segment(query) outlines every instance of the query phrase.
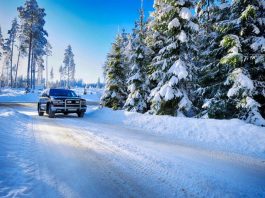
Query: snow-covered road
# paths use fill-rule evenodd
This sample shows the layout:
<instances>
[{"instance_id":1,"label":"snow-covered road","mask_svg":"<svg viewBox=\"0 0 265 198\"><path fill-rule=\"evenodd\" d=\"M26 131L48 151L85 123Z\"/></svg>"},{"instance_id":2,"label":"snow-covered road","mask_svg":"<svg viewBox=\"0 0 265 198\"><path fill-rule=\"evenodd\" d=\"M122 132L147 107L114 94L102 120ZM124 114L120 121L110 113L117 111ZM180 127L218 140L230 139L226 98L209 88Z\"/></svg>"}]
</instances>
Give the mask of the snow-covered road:
<instances>
[{"instance_id":1,"label":"snow-covered road","mask_svg":"<svg viewBox=\"0 0 265 198\"><path fill-rule=\"evenodd\" d=\"M181 142L171 140L122 125L106 123L94 117L89 113L82 119L72 116L58 116L55 120L47 117L38 117L35 106L29 105L9 105L4 107L19 114L20 118L16 120L16 116L3 116L9 127L0 126L0 197L138 197L265 197L265 163L264 159L230 153L214 151L185 144Z\"/></svg>"}]
</instances>

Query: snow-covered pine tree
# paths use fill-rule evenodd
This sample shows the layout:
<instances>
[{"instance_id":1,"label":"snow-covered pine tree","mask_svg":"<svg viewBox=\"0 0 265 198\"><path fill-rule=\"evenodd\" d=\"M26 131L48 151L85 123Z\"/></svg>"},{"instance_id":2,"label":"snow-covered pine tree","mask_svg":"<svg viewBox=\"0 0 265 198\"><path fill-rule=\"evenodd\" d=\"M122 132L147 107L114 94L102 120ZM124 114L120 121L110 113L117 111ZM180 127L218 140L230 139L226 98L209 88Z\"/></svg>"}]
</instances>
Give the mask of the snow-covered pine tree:
<instances>
[{"instance_id":1,"label":"snow-covered pine tree","mask_svg":"<svg viewBox=\"0 0 265 198\"><path fill-rule=\"evenodd\" d=\"M232 112L234 117L242 118L251 123L259 125L265 125L264 117L265 117L264 107L265 103L265 27L265 0L234 0L232 4L232 11L229 20L226 24L226 29L228 30L228 34L224 36L221 45L227 49L227 53L220 61L222 65L230 68L229 74L225 84L227 88L226 94L232 104L237 108L237 112Z\"/></svg>"},{"instance_id":2,"label":"snow-covered pine tree","mask_svg":"<svg viewBox=\"0 0 265 198\"><path fill-rule=\"evenodd\" d=\"M38 71L38 76L42 76L42 72L44 71L44 59L43 59L46 54L46 47L48 44L48 42L46 38L44 37L43 36L41 32L38 32L39 36L36 36L36 39L33 40L32 45L32 64L31 68L32 74L32 88L35 89L35 85L36 79L35 74L36 76L36 71ZM41 73L41 74L39 73L40 71Z\"/></svg>"},{"instance_id":3,"label":"snow-covered pine tree","mask_svg":"<svg viewBox=\"0 0 265 198\"><path fill-rule=\"evenodd\" d=\"M64 62L63 60L64 66L63 68L64 72L64 73L66 77L67 87L69 90L71 86L71 82L74 82L75 78L75 67L74 56L71 45L68 45L68 46L65 51L64 56Z\"/></svg>"},{"instance_id":4,"label":"snow-covered pine tree","mask_svg":"<svg viewBox=\"0 0 265 198\"><path fill-rule=\"evenodd\" d=\"M189 67L190 67L187 55L190 49L189 41L191 38L192 32L198 27L193 21L191 10L193 6L193 1L189 0L184 1L180 0L179 1L173 0L156 0L154 6L156 10L154 14L155 18L153 28L161 35L165 36L166 39L157 55L154 59L155 60L154 67L156 68L153 76L162 80L158 83L157 87L152 90L151 95L151 113L171 115L175 115L180 114L189 115L192 104L188 97L186 89L188 79L190 78L189 73Z\"/></svg>"},{"instance_id":5,"label":"snow-covered pine tree","mask_svg":"<svg viewBox=\"0 0 265 198\"><path fill-rule=\"evenodd\" d=\"M64 76L63 66L61 65L59 68L60 80L59 85L60 83L60 87L63 87L64 82L63 82L65 77Z\"/></svg>"},{"instance_id":6,"label":"snow-covered pine tree","mask_svg":"<svg viewBox=\"0 0 265 198\"><path fill-rule=\"evenodd\" d=\"M17 21L15 18L12 22L11 28L12 29L8 30L8 36L4 41L3 47L5 58L4 65L5 63L6 75L7 85L11 87L12 87L13 81L13 57L15 41L18 27Z\"/></svg>"},{"instance_id":7,"label":"snow-covered pine tree","mask_svg":"<svg viewBox=\"0 0 265 198\"><path fill-rule=\"evenodd\" d=\"M196 107L200 110L200 116L215 118L230 118L232 113L226 110L234 111L233 107L227 103L226 88L224 82L228 76L229 68L220 64L220 60L226 52L224 47L220 45L220 43L227 31L225 24L229 18L230 6L226 1L222 0L222 2L216 3L212 1L208 4L204 1L199 1L197 5L197 16L199 20L200 29L196 38L198 51L196 58L196 67L194 83L197 85L197 88L193 102Z\"/></svg>"},{"instance_id":8,"label":"snow-covered pine tree","mask_svg":"<svg viewBox=\"0 0 265 198\"><path fill-rule=\"evenodd\" d=\"M106 73L105 80L105 90L101 100L102 105L106 106L107 107L115 109L115 110L123 108L124 105L126 100L127 95L126 76L126 71L124 65L124 55L122 50L123 48L123 40L120 34L118 34L116 38L114 43L112 45L112 49L110 53L109 53L107 57L107 61L105 64L105 75Z\"/></svg>"},{"instance_id":9,"label":"snow-covered pine tree","mask_svg":"<svg viewBox=\"0 0 265 198\"><path fill-rule=\"evenodd\" d=\"M0 62L2 58L3 43L4 43L2 32L1 26L0 28ZM3 82L4 77L3 70L2 68L0 79L0 93L1 91L1 87L3 86L4 80Z\"/></svg>"},{"instance_id":10,"label":"snow-covered pine tree","mask_svg":"<svg viewBox=\"0 0 265 198\"><path fill-rule=\"evenodd\" d=\"M29 90L30 86L32 87L33 72L35 72L34 68L32 68L35 64L31 62L37 60L32 60L32 58L36 58L36 57L40 56L39 50L43 49L47 43L46 36L47 38L48 34L44 29L45 22L44 17L46 16L45 11L45 9L41 8L40 9L36 0L27 0L24 5L25 6L18 7L17 9L19 13L19 17L21 22L20 31L20 36L24 38L22 40L26 43L28 50L28 58L27 79L27 90ZM31 83L30 80L30 70L31 72Z\"/></svg>"},{"instance_id":11,"label":"snow-covered pine tree","mask_svg":"<svg viewBox=\"0 0 265 198\"><path fill-rule=\"evenodd\" d=\"M10 75L11 67L10 69L11 65L10 63L11 57L11 42L9 38L8 38L4 40L3 49L4 60L3 63L3 67L4 73L3 71L5 78L5 86L9 86L10 84Z\"/></svg>"},{"instance_id":12,"label":"snow-covered pine tree","mask_svg":"<svg viewBox=\"0 0 265 198\"><path fill-rule=\"evenodd\" d=\"M13 85L13 78L14 80L13 75L14 74L13 71L14 67L13 66L13 56L14 52L15 40L16 40L19 26L16 17L12 22L12 26L10 30L8 32L11 48L10 59L10 85L12 89Z\"/></svg>"},{"instance_id":13,"label":"snow-covered pine tree","mask_svg":"<svg viewBox=\"0 0 265 198\"><path fill-rule=\"evenodd\" d=\"M135 27L132 34L131 38L129 54L129 65L131 70L129 75L128 82L128 90L129 94L125 104L124 108L130 111L143 113L146 112L148 107L147 102L147 98L149 94L147 83L148 78L147 77L146 68L147 70L148 50L145 42L146 32L146 23L144 20L144 12L143 7L140 11L140 20L135 23Z\"/></svg>"},{"instance_id":14,"label":"snow-covered pine tree","mask_svg":"<svg viewBox=\"0 0 265 198\"><path fill-rule=\"evenodd\" d=\"M121 58L123 63L123 66L126 76L127 79L130 71L129 61L128 63L129 59L128 54L127 55L128 46L130 46L130 34L125 31L125 29L122 29L122 31L120 35L121 35L122 42L121 46L122 56Z\"/></svg>"},{"instance_id":15,"label":"snow-covered pine tree","mask_svg":"<svg viewBox=\"0 0 265 198\"><path fill-rule=\"evenodd\" d=\"M44 60L42 56L41 58L38 58L36 63L37 71L37 83L38 85L42 85L43 81L43 73L45 68L44 64Z\"/></svg>"},{"instance_id":16,"label":"snow-covered pine tree","mask_svg":"<svg viewBox=\"0 0 265 198\"><path fill-rule=\"evenodd\" d=\"M0 61L2 57L2 55L3 45L4 41L2 33L2 30L0 26Z\"/></svg>"},{"instance_id":17,"label":"snow-covered pine tree","mask_svg":"<svg viewBox=\"0 0 265 198\"><path fill-rule=\"evenodd\" d=\"M161 30L162 25L160 24L164 21L161 21L160 16L161 13L164 5L161 0L155 0L154 5L155 10L151 13L148 19L147 26L146 38L145 41L147 45L150 50L149 59L149 63L150 62L147 67L147 72L149 80L148 88L151 90L155 89L158 85L158 84L162 79L162 74L161 63L159 59L159 56L156 56L163 47L165 47L166 37L165 32ZM149 105L150 105L152 97L151 96L148 100ZM166 24L163 25L166 26Z\"/></svg>"},{"instance_id":18,"label":"snow-covered pine tree","mask_svg":"<svg viewBox=\"0 0 265 198\"><path fill-rule=\"evenodd\" d=\"M46 73L45 82L45 86L48 87L49 76L48 72L49 74L48 70L49 72L49 67L48 60L50 55L51 57L52 53L52 47L50 43L51 42L47 42L47 43L44 49L45 51L46 58L45 63L46 61L45 67ZM61 65L62 69L61 71L63 72L63 68Z\"/></svg>"},{"instance_id":19,"label":"snow-covered pine tree","mask_svg":"<svg viewBox=\"0 0 265 198\"><path fill-rule=\"evenodd\" d=\"M99 76L96 87L98 89L102 88L101 87L101 83L100 78Z\"/></svg>"},{"instance_id":20,"label":"snow-covered pine tree","mask_svg":"<svg viewBox=\"0 0 265 198\"><path fill-rule=\"evenodd\" d=\"M24 39L24 37L20 35L20 28L18 28L18 44L16 45L18 53L17 56L16 66L15 69L14 86L17 87L18 71L20 67L21 59L27 55L27 48L26 44L23 39Z\"/></svg>"},{"instance_id":21,"label":"snow-covered pine tree","mask_svg":"<svg viewBox=\"0 0 265 198\"><path fill-rule=\"evenodd\" d=\"M53 66L50 71L50 78L52 82L54 78L54 75Z\"/></svg>"}]
</instances>

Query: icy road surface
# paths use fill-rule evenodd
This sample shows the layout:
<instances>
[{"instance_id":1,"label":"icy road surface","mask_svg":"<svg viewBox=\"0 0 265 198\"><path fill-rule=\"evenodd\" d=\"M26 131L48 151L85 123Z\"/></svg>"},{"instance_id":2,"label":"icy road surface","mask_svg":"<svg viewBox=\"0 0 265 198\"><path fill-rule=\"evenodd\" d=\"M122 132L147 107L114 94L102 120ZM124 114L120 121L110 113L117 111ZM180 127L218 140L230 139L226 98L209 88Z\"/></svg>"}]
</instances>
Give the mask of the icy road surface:
<instances>
[{"instance_id":1,"label":"icy road surface","mask_svg":"<svg viewBox=\"0 0 265 198\"><path fill-rule=\"evenodd\" d=\"M201 197L265 197L265 160L241 155L207 150L193 146L189 146L179 142L166 139L124 126L113 124L106 124L99 119L95 120L88 112L83 119L72 116L59 116L55 119L37 116L36 107L31 105L9 105L0 107L1 121L6 124L0 126L0 197L94 197ZM1 110L6 108L6 112Z\"/></svg>"}]
</instances>

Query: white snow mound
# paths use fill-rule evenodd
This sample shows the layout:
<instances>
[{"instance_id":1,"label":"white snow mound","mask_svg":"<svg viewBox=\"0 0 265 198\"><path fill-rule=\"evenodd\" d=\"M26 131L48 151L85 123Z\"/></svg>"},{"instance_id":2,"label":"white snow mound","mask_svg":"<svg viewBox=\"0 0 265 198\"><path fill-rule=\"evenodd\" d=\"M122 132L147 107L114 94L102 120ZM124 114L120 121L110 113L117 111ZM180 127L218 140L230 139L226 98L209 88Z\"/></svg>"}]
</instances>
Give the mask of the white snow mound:
<instances>
[{"instance_id":1,"label":"white snow mound","mask_svg":"<svg viewBox=\"0 0 265 198\"><path fill-rule=\"evenodd\" d=\"M203 119L179 117L161 116L142 114L123 111L114 111L107 108L98 109L89 113L90 118L94 120L99 120L102 122L129 126L140 130L144 133L149 133L165 137L172 141L182 141L188 144L197 145L204 148L247 155L258 157L265 158L265 132L264 127L261 127L249 124L237 119L227 120L223 120Z\"/></svg>"}]
</instances>

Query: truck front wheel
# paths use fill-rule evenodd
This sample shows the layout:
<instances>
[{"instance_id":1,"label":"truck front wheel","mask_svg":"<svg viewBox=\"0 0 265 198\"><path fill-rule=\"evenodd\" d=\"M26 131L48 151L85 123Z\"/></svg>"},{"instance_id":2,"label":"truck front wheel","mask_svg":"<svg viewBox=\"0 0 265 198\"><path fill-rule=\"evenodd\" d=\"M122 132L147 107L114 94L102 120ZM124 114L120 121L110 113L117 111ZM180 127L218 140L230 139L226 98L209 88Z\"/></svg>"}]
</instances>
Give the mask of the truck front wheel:
<instances>
[{"instance_id":1,"label":"truck front wheel","mask_svg":"<svg viewBox=\"0 0 265 198\"><path fill-rule=\"evenodd\" d=\"M55 116L55 112L53 112L50 104L49 103L48 110L48 117L50 118L54 118Z\"/></svg>"},{"instance_id":2,"label":"truck front wheel","mask_svg":"<svg viewBox=\"0 0 265 198\"><path fill-rule=\"evenodd\" d=\"M84 116L84 112L79 112L77 113L78 117L83 118Z\"/></svg>"},{"instance_id":3,"label":"truck front wheel","mask_svg":"<svg viewBox=\"0 0 265 198\"><path fill-rule=\"evenodd\" d=\"M44 114L44 112L41 112L40 105L39 103L38 106L38 114L39 116L43 116Z\"/></svg>"}]
</instances>

